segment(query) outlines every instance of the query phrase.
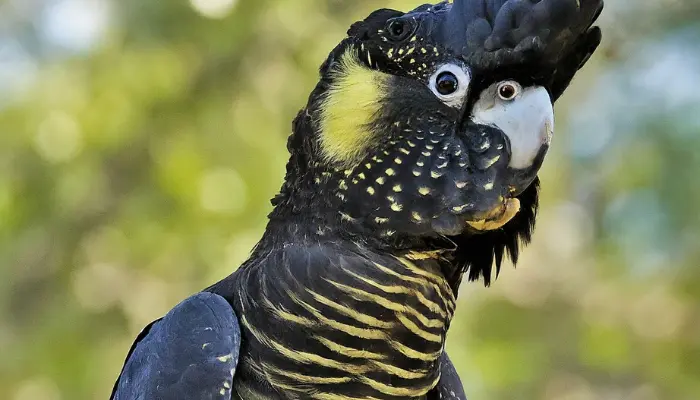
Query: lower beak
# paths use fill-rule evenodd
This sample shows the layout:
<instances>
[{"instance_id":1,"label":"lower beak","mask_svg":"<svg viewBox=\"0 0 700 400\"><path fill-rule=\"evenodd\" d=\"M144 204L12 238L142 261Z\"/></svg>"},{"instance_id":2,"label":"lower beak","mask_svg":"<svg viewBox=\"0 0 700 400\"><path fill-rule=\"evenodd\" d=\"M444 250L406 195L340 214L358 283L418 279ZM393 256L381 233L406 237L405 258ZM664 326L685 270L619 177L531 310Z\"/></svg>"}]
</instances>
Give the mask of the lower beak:
<instances>
[{"instance_id":1,"label":"lower beak","mask_svg":"<svg viewBox=\"0 0 700 400\"><path fill-rule=\"evenodd\" d=\"M474 229L480 231L486 231L499 229L509 222L520 210L520 201L516 198L512 198L504 201L503 205L493 210L490 214L482 219L474 221L468 221L467 224Z\"/></svg>"}]
</instances>

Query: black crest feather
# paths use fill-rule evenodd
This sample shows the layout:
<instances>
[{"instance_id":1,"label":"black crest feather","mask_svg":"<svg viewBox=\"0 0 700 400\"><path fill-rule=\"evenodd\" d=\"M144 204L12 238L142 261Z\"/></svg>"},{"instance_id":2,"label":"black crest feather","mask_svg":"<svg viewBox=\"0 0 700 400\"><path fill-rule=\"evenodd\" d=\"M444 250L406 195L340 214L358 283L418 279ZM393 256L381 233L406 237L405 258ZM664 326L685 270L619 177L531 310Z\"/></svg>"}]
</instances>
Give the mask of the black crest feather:
<instances>
[{"instance_id":1,"label":"black crest feather","mask_svg":"<svg viewBox=\"0 0 700 400\"><path fill-rule=\"evenodd\" d=\"M588 36L590 28L603 9L603 0L454 0L442 33L445 41L456 54L461 54L471 67L488 70L508 65L534 62L540 64L555 65L568 56L570 51L576 48L575 43Z\"/></svg>"}]
</instances>

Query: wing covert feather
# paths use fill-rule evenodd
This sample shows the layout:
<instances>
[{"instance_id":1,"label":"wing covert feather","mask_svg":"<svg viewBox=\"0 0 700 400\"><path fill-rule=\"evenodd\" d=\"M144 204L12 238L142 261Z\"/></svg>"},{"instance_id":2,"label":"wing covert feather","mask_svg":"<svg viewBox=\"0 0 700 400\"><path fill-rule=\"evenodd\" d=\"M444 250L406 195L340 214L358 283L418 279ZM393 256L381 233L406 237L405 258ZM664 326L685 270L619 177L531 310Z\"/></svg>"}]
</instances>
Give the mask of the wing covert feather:
<instances>
[{"instance_id":1,"label":"wing covert feather","mask_svg":"<svg viewBox=\"0 0 700 400\"><path fill-rule=\"evenodd\" d=\"M155 321L143 330L130 350L121 373L114 387L110 400L203 399L231 400L232 382L238 359L241 337L237 318L232 308L224 298L215 294L203 292L192 296L176 306L163 318Z\"/></svg>"}]
</instances>

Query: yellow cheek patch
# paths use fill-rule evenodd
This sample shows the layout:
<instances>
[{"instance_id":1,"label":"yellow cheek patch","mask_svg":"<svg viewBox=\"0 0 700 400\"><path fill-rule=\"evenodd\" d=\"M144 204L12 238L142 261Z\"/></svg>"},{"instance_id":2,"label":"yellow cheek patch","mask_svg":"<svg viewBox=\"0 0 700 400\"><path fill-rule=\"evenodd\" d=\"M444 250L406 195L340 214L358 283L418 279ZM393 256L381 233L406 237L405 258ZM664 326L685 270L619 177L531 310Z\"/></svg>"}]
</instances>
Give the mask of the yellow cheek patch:
<instances>
[{"instance_id":1,"label":"yellow cheek patch","mask_svg":"<svg viewBox=\"0 0 700 400\"><path fill-rule=\"evenodd\" d=\"M350 51L341 56L339 66L334 73L332 85L328 90L321 104L320 121L320 143L324 157L331 162L347 166L355 165L363 159L372 143L375 135L370 126L380 111L381 103L389 75L368 68L359 61L355 52Z\"/></svg>"}]
</instances>

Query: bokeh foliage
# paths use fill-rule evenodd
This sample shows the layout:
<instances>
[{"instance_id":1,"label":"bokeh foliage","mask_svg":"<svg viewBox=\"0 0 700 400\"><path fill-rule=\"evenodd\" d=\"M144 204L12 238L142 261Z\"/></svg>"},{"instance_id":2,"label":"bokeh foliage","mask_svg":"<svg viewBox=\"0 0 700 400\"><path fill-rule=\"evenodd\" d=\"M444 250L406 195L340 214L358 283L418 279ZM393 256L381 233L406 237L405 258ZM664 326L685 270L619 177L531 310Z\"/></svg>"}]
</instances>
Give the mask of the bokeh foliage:
<instances>
[{"instance_id":1,"label":"bokeh foliage","mask_svg":"<svg viewBox=\"0 0 700 400\"><path fill-rule=\"evenodd\" d=\"M168 311L177 301L227 275L243 261L263 230L270 198L280 186L287 155L285 146L293 118L317 80L316 71L326 54L342 37L349 24L378 7L411 8L417 1L265 0L102 0L109 9L109 28L96 45L78 52L56 51L37 34L42 23L44 6L40 0L0 2L0 39L19 36L29 48L31 77L3 74L0 50L0 387L1 399L106 399L133 338L144 325ZM558 106L556 142L543 171L542 211L534 241L516 271L507 267L491 289L466 283L447 345L472 399L569 399L692 400L700 394L700 155L700 52L698 48L700 8L694 2L607 0L605 44ZM202 15L206 2L234 4L220 19Z\"/></svg>"}]
</instances>

